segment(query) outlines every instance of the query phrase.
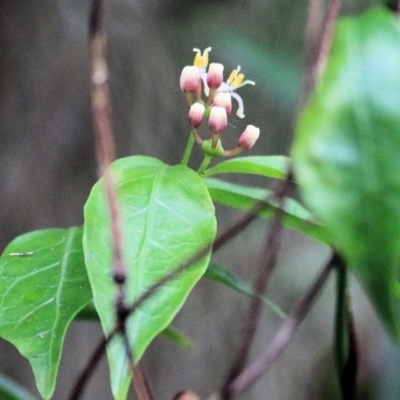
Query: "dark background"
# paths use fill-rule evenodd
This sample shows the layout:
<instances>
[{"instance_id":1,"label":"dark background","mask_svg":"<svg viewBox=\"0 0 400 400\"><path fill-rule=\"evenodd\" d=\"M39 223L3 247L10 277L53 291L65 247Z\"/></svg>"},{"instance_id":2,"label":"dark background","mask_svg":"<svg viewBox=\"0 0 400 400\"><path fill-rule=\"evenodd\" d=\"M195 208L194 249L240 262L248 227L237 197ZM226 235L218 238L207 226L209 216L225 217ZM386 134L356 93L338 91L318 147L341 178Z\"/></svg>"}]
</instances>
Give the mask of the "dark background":
<instances>
[{"instance_id":1,"label":"dark background","mask_svg":"<svg viewBox=\"0 0 400 400\"><path fill-rule=\"evenodd\" d=\"M274 0L221 1L148 0L106 1L106 24L111 81L113 117L118 156L142 154L158 157L168 163L179 163L189 133L185 101L178 84L181 67L193 63L192 47L205 48L212 45L211 61L223 62L226 73L240 64L247 78L256 81L256 86L246 86L238 92L244 97L246 120L234 117L223 142L226 148L233 147L245 126L250 123L261 127L261 138L250 154L288 154L300 95L305 44L304 40L308 1ZM0 250L16 236L27 231L49 227L65 227L82 224L82 207L97 177L93 143L89 93L89 73L87 37L88 2L81 0L0 0ZM156 339L143 358L158 400L171 399L178 390L188 387L205 396L220 386L228 369L247 299L215 283L203 280L197 286L174 323L196 343L192 350L184 350L163 338ZM334 293L332 281L285 353L266 376L240 398L252 400L337 399L333 375L332 330ZM354 284L354 303L361 358L361 399L398 399L400 391L396 370L400 364L400 352L388 342L358 286ZM279 265L270 287L269 296L287 310L302 293L329 255L324 246L288 230L284 237ZM101 333L97 323L76 321L68 332L55 399L64 399ZM249 281L262 254L266 222L258 221L214 258ZM9 344L1 342L0 371L35 391L33 377L29 366ZM270 312L265 311L253 351L254 357L263 349L281 321ZM105 362L88 387L86 399L110 399L107 368ZM218 207L217 213L221 230L241 214ZM355 13L374 1L345 1L343 14ZM196 151L193 167L201 161L201 153ZM320 1L321 11L328 2Z\"/></svg>"}]
</instances>

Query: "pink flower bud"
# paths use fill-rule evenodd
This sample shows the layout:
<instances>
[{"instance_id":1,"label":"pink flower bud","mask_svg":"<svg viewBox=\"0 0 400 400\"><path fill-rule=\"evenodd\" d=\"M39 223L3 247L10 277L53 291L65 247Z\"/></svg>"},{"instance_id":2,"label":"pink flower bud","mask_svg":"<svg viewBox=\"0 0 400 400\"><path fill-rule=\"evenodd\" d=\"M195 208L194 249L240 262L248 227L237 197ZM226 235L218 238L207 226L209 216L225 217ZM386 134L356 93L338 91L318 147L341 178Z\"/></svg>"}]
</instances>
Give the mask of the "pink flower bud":
<instances>
[{"instance_id":1,"label":"pink flower bud","mask_svg":"<svg viewBox=\"0 0 400 400\"><path fill-rule=\"evenodd\" d=\"M232 106L231 93L219 92L215 97L213 102L213 106L218 106L223 107L225 108L228 115L230 115L230 114L232 110Z\"/></svg>"},{"instance_id":2,"label":"pink flower bud","mask_svg":"<svg viewBox=\"0 0 400 400\"><path fill-rule=\"evenodd\" d=\"M188 93L192 93L196 92L197 89L199 84L199 74L198 69L194 66L187 66L183 68L180 78L180 87L183 92Z\"/></svg>"},{"instance_id":3,"label":"pink flower bud","mask_svg":"<svg viewBox=\"0 0 400 400\"><path fill-rule=\"evenodd\" d=\"M260 133L260 129L252 125L248 125L245 130L241 135L238 141L238 147L245 149L249 149L252 148L259 137Z\"/></svg>"},{"instance_id":4,"label":"pink flower bud","mask_svg":"<svg viewBox=\"0 0 400 400\"><path fill-rule=\"evenodd\" d=\"M207 75L207 84L210 89L218 89L218 87L222 84L223 80L223 71L224 67L222 64L218 63L210 63Z\"/></svg>"},{"instance_id":5,"label":"pink flower bud","mask_svg":"<svg viewBox=\"0 0 400 400\"><path fill-rule=\"evenodd\" d=\"M228 123L227 118L227 113L225 108L223 107L217 106L213 106L211 109L209 117L208 125L210 130L211 130L212 134L219 134L223 132L226 128Z\"/></svg>"},{"instance_id":6,"label":"pink flower bud","mask_svg":"<svg viewBox=\"0 0 400 400\"><path fill-rule=\"evenodd\" d=\"M205 108L203 104L196 102L190 108L188 116L189 122L193 128L197 129L201 124L202 123L205 111Z\"/></svg>"}]
</instances>

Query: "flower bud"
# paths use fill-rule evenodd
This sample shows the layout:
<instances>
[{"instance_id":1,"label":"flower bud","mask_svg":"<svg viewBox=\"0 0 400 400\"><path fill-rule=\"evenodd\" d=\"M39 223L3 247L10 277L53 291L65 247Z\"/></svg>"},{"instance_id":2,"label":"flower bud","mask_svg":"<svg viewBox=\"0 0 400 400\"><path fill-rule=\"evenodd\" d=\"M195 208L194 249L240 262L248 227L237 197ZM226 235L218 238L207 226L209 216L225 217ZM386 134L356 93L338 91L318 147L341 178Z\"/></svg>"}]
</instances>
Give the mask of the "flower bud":
<instances>
[{"instance_id":1,"label":"flower bud","mask_svg":"<svg viewBox=\"0 0 400 400\"><path fill-rule=\"evenodd\" d=\"M195 102L190 108L188 116L189 122L193 128L197 129L201 124L203 120L205 109L204 105L198 102Z\"/></svg>"},{"instance_id":2,"label":"flower bud","mask_svg":"<svg viewBox=\"0 0 400 400\"><path fill-rule=\"evenodd\" d=\"M219 92L215 97L213 102L213 106L218 106L223 107L226 109L227 115L231 115L230 114L232 110L232 105L231 94L229 93L223 92Z\"/></svg>"},{"instance_id":3,"label":"flower bud","mask_svg":"<svg viewBox=\"0 0 400 400\"><path fill-rule=\"evenodd\" d=\"M210 63L207 75L207 84L210 89L218 89L221 84L222 84L223 80L223 71L224 67L222 64L218 63Z\"/></svg>"},{"instance_id":4,"label":"flower bud","mask_svg":"<svg viewBox=\"0 0 400 400\"><path fill-rule=\"evenodd\" d=\"M197 89L199 84L199 74L198 69L194 66L187 66L183 68L180 78L180 87L183 92L188 93L192 93L196 92Z\"/></svg>"},{"instance_id":5,"label":"flower bud","mask_svg":"<svg viewBox=\"0 0 400 400\"><path fill-rule=\"evenodd\" d=\"M238 143L238 147L245 149L249 149L252 148L259 137L260 133L260 129L252 125L248 125L245 130L241 135L239 138Z\"/></svg>"},{"instance_id":6,"label":"flower bud","mask_svg":"<svg viewBox=\"0 0 400 400\"><path fill-rule=\"evenodd\" d=\"M228 123L227 118L227 113L225 108L223 107L217 106L213 106L211 109L208 122L209 129L211 130L212 134L221 134L226 128Z\"/></svg>"}]
</instances>

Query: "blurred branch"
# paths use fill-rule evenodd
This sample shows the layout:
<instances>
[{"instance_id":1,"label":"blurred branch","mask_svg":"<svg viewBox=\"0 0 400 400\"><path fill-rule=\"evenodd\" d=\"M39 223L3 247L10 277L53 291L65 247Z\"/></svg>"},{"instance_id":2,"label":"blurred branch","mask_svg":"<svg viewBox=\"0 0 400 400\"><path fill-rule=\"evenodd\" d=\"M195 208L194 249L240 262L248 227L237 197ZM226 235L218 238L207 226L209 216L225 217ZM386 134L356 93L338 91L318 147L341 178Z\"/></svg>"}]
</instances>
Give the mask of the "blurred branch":
<instances>
[{"instance_id":1,"label":"blurred branch","mask_svg":"<svg viewBox=\"0 0 400 400\"><path fill-rule=\"evenodd\" d=\"M311 92L314 88L318 79L324 71L331 46L336 23L341 7L343 0L330 0L325 17L323 17L322 0L309 0L309 12L306 31L306 57L303 90L301 98L301 107L306 103Z\"/></svg>"},{"instance_id":2,"label":"blurred branch","mask_svg":"<svg viewBox=\"0 0 400 400\"><path fill-rule=\"evenodd\" d=\"M265 294L268 283L276 264L280 246L282 229L281 218L282 220L284 202L292 179L292 175L289 171L285 180L278 182L278 185L274 191L273 197L277 200L278 206L275 211L273 220L270 226L264 251L265 261L259 264L258 272L253 285L256 296L251 301L242 328L242 333L240 342L228 376L222 390L222 399L227 400L231 399L231 393L229 389L231 382L238 376L245 366L254 338L258 324L262 309L262 302L259 297Z\"/></svg>"},{"instance_id":3,"label":"blurred branch","mask_svg":"<svg viewBox=\"0 0 400 400\"><path fill-rule=\"evenodd\" d=\"M231 383L227 389L230 393L232 397L241 393L247 389L259 379L271 365L272 365L285 349L301 322L304 320L334 267L338 261L336 255L333 255L316 280L311 286L304 298L295 306L284 323L280 327L264 353L253 364L248 367L235 379ZM210 396L208 400L220 400L224 398L218 392Z\"/></svg>"},{"instance_id":4,"label":"blurred branch","mask_svg":"<svg viewBox=\"0 0 400 400\"><path fill-rule=\"evenodd\" d=\"M347 286L347 268L343 260L339 259L336 266L337 276L335 328L335 352L339 382L342 398L348 400L356 399L356 387L358 364L357 343L353 315L351 310L350 299Z\"/></svg>"},{"instance_id":5,"label":"blurred branch","mask_svg":"<svg viewBox=\"0 0 400 400\"><path fill-rule=\"evenodd\" d=\"M115 308L116 312L116 328L96 350L87 369L82 374L81 382L85 382L94 370L107 344L116 333L123 335L127 356L133 372L133 386L139 400L151 400L152 396L144 375L139 366L135 366L126 331L126 320L129 314L125 306L125 292L126 270L122 255L122 231L115 183L109 167L115 158L115 148L111 114L111 106L108 82L109 74L105 53L106 39L103 29L103 0L93 0L90 12L89 23L89 43L92 69L91 80L91 96L92 110L94 122L95 142L99 176L103 175L103 180L110 216L112 244L112 260L113 280L118 288ZM82 390L85 385L81 383Z\"/></svg>"},{"instance_id":6,"label":"blurred branch","mask_svg":"<svg viewBox=\"0 0 400 400\"><path fill-rule=\"evenodd\" d=\"M107 337L104 337L96 347L83 371L79 374L78 378L71 391L71 393L68 399L71 400L79 400L83 394L84 389L93 374L105 351L106 346L111 342L117 332L115 328Z\"/></svg>"}]
</instances>

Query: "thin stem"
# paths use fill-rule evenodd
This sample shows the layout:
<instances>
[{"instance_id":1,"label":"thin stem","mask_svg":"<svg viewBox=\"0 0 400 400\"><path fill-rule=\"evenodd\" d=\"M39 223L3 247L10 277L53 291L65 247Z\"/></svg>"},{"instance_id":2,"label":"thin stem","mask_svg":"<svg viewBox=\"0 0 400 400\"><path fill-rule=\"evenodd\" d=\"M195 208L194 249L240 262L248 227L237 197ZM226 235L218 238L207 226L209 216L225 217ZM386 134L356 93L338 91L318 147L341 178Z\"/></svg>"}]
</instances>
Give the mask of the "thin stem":
<instances>
[{"instance_id":1,"label":"thin stem","mask_svg":"<svg viewBox=\"0 0 400 400\"><path fill-rule=\"evenodd\" d=\"M265 294L268 283L276 264L279 250L282 230L281 220L283 213L284 200L291 180L291 175L289 172L286 179L280 183L279 187L274 192L278 202L278 207L275 209L273 221L270 227L265 247L264 262L260 263L258 272L254 284L254 290L257 295L261 296ZM245 366L255 335L262 309L262 303L259 297L255 297L250 302L249 306L242 329L241 340L229 373L222 390L222 399L227 400L231 399L232 393L229 389L232 381L238 376Z\"/></svg>"},{"instance_id":2,"label":"thin stem","mask_svg":"<svg viewBox=\"0 0 400 400\"><path fill-rule=\"evenodd\" d=\"M133 356L130 345L125 326L124 326L121 332L123 336L123 340L127 358L134 377L132 384L138 400L153 400L153 395L149 384L145 374L140 364L134 364L133 360Z\"/></svg>"},{"instance_id":3,"label":"thin stem","mask_svg":"<svg viewBox=\"0 0 400 400\"><path fill-rule=\"evenodd\" d=\"M347 287L347 267L340 258L337 267L337 281L336 290L337 296L336 305L335 328L335 355L339 380L340 388L343 400L351 400L356 398L357 355L356 337L354 327L354 323L350 307L350 300Z\"/></svg>"},{"instance_id":4,"label":"thin stem","mask_svg":"<svg viewBox=\"0 0 400 400\"><path fill-rule=\"evenodd\" d=\"M102 0L93 0L89 23L89 42L92 68L91 83L91 94L92 110L94 121L95 142L96 148L97 160L99 168L99 175L103 175L103 179L107 201L110 213L110 219L112 235L112 240L113 260L112 260L114 280L120 288L124 283L126 274L124 264L122 258L122 248L121 225L118 211L119 210L114 180L109 168L110 164L115 158L115 148L113 135L109 89L108 84L109 73L105 53L106 40L102 29L103 5Z\"/></svg>"},{"instance_id":5,"label":"thin stem","mask_svg":"<svg viewBox=\"0 0 400 400\"><path fill-rule=\"evenodd\" d=\"M347 330L347 279L347 268L341 261L336 267L337 276L336 291L336 306L335 323L334 327L335 331L334 340L335 357L338 374L340 376L346 363L348 352L348 345L346 332Z\"/></svg>"},{"instance_id":6,"label":"thin stem","mask_svg":"<svg viewBox=\"0 0 400 400\"><path fill-rule=\"evenodd\" d=\"M321 273L316 280L311 286L304 298L295 306L285 321L278 330L274 337L260 358L244 370L230 385L228 389L232 396L236 396L247 389L264 374L266 370L270 367L286 348L298 327L305 318L324 285L327 279L337 262L335 254L323 269ZM208 398L211 400L221 399L221 395L217 393Z\"/></svg>"},{"instance_id":7,"label":"thin stem","mask_svg":"<svg viewBox=\"0 0 400 400\"><path fill-rule=\"evenodd\" d=\"M201 165L200 166L197 172L200 176L208 166L210 162L212 157L206 154Z\"/></svg>"},{"instance_id":8,"label":"thin stem","mask_svg":"<svg viewBox=\"0 0 400 400\"><path fill-rule=\"evenodd\" d=\"M83 396L83 392L90 378L93 374L97 367L105 351L106 347L111 341L114 337L118 330L114 329L108 336L103 338L97 346L93 352L87 364L84 369L80 374L73 388L69 397L69 400L79 400Z\"/></svg>"},{"instance_id":9,"label":"thin stem","mask_svg":"<svg viewBox=\"0 0 400 400\"><path fill-rule=\"evenodd\" d=\"M309 0L309 12L306 31L306 52L304 73L303 88L300 100L300 105L302 108L307 101L312 90L313 90L318 79L323 73L331 46L336 21L340 11L342 0L330 0L329 6L325 16L324 15L321 0Z\"/></svg>"},{"instance_id":10,"label":"thin stem","mask_svg":"<svg viewBox=\"0 0 400 400\"><path fill-rule=\"evenodd\" d=\"M187 166L195 141L195 138L193 133L191 132L189 137L187 143L184 153L181 163L182 165Z\"/></svg>"},{"instance_id":11,"label":"thin stem","mask_svg":"<svg viewBox=\"0 0 400 400\"><path fill-rule=\"evenodd\" d=\"M322 73L326 65L326 63L331 46L335 27L337 18L338 18L343 0L330 0L327 13L325 20L324 26L324 30L322 34L322 38L320 44L318 56L316 60L314 74L315 72L315 79L317 79Z\"/></svg>"}]
</instances>

